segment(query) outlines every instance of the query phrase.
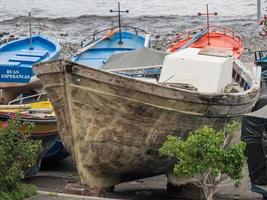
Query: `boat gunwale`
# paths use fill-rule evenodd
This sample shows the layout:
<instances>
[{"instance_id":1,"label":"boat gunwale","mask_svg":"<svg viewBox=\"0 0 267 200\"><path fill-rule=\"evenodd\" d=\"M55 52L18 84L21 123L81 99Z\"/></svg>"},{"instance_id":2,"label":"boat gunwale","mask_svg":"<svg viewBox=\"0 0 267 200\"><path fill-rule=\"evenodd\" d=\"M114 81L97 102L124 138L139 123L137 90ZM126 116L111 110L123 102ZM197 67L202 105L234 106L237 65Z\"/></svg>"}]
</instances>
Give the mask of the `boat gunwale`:
<instances>
[{"instance_id":1,"label":"boat gunwale","mask_svg":"<svg viewBox=\"0 0 267 200\"><path fill-rule=\"evenodd\" d=\"M43 74L55 73L60 72L72 73L82 77L87 77L85 72L91 73L94 72L101 73L106 76L109 76L109 81L100 80L100 79L94 76L89 78L92 79L109 84L119 86L111 82L110 78L124 80L122 81L127 82L132 81L128 84L132 86L127 88L139 91L145 93L149 93L143 90L146 86L151 87L157 87L152 89L151 95L159 96L162 98L181 100L187 102L191 102L204 104L206 103L211 105L215 105L222 104L221 100L219 103L212 102L216 98L220 98L227 97L227 99L232 98L231 102L223 101L223 105L243 105L252 102L258 96L259 92L259 81L253 80L252 85L248 90L240 92L234 93L212 93L193 91L175 87L168 86L163 84L158 84L142 81L131 77L127 77L122 75L113 73L106 71L97 69L73 62L73 61L62 59L55 61L49 61L34 65L34 70L37 75L37 77ZM174 92L181 92L192 97L193 94L195 96L189 100L185 98L179 99L177 95L173 95ZM57 69L53 68L49 68L49 70L45 67L41 65L51 64L52 63L60 63L60 67ZM159 92L155 92L155 89L166 90L172 92L172 93L168 94L159 94ZM250 77L255 75L251 72L247 70L244 72L249 73ZM140 85L139 88L133 87L134 83ZM80 67L77 72L77 67L75 71L75 65ZM62 68L62 63L63 61L65 64ZM240 98L243 98L243 101L240 101ZM71 65L71 69L67 67ZM248 98L245 102L246 96ZM82 73L78 71L83 71Z\"/></svg>"},{"instance_id":2,"label":"boat gunwale","mask_svg":"<svg viewBox=\"0 0 267 200\"><path fill-rule=\"evenodd\" d=\"M240 43L239 51L240 52L236 54L238 59L240 58L242 53L244 50L244 46L242 38L240 34L232 29L228 27L224 26L210 25L209 27L210 31L209 32L210 34L214 33L223 35L234 40L239 43ZM197 28L189 31L178 34L176 34L172 40L171 46L170 44L167 48L168 53L173 51L171 49L173 48L179 43L188 41L194 37L194 35L206 28L207 30L207 26L204 26ZM205 36L207 34L206 32ZM174 50L177 51L177 50L178 49Z\"/></svg>"},{"instance_id":3,"label":"boat gunwale","mask_svg":"<svg viewBox=\"0 0 267 200\"><path fill-rule=\"evenodd\" d=\"M111 27L104 29L101 30L93 33L89 35L82 39L81 44L81 45L83 48L98 40L99 38L100 40L99 36L98 39L96 36L101 33L105 33L104 32L118 28L119 28L119 26L115 26ZM131 26L120 26L121 29L122 28L130 28L134 30L135 31L135 35L138 35L138 31L146 35L150 35L151 34L143 29L137 27ZM92 36L92 39L87 43L89 44L84 45L84 41L85 42L91 38Z\"/></svg>"},{"instance_id":4,"label":"boat gunwale","mask_svg":"<svg viewBox=\"0 0 267 200\"><path fill-rule=\"evenodd\" d=\"M20 120L22 121L26 121L32 123L34 123L36 125L40 125L55 124L57 121L55 117L49 119L47 118L29 118L21 117ZM0 119L2 116L5 120L6 118L6 121L12 119L12 117L11 116L7 114L5 115L1 113L1 115Z\"/></svg>"},{"instance_id":5,"label":"boat gunwale","mask_svg":"<svg viewBox=\"0 0 267 200\"><path fill-rule=\"evenodd\" d=\"M211 33L218 33L222 34L226 36L228 36L237 41L242 43L242 39L241 35L232 29L228 27L223 26L211 25L209 26L210 32ZM193 36L197 33L205 28L207 28L207 26L203 26L198 28L190 30L191 31L184 32L180 34L176 34L174 38L175 39L179 39L178 43L179 42ZM222 31L217 31L219 30L224 30ZM231 33L232 34L227 34L227 33ZM243 48L243 45L242 46Z\"/></svg>"}]
</instances>

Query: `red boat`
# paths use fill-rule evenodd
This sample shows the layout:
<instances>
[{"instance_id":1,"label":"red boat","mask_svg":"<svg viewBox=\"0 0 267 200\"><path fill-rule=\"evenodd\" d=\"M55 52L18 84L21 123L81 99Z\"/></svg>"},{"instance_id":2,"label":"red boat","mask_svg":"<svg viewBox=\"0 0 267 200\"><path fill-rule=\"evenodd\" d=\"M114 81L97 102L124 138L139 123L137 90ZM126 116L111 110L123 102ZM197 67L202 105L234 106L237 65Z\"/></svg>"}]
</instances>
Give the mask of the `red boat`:
<instances>
[{"instance_id":1,"label":"red boat","mask_svg":"<svg viewBox=\"0 0 267 200\"><path fill-rule=\"evenodd\" d=\"M242 53L244 49L244 47L243 43L239 34L234 31L230 29L225 27L215 26L209 24L209 16L210 14L217 15L217 13L208 13L208 5L207 7L207 13L200 13L197 15L206 15L207 17L207 23L206 27L199 28L185 33L179 34L176 37L176 42L171 45L167 50L169 52L174 52L188 47L197 48L203 48L208 46L216 48L228 49L232 50L233 54L234 57L239 58L240 58Z\"/></svg>"}]
</instances>

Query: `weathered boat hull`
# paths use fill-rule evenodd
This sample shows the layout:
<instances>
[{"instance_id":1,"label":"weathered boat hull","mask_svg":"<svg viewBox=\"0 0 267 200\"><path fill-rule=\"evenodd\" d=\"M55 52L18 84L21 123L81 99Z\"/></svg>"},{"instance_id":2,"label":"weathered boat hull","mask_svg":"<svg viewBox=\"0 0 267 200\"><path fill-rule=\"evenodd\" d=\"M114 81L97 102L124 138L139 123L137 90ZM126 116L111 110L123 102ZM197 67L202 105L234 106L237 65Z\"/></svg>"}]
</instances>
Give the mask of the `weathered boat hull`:
<instances>
[{"instance_id":1,"label":"weathered boat hull","mask_svg":"<svg viewBox=\"0 0 267 200\"><path fill-rule=\"evenodd\" d=\"M250 111L258 96L259 85L253 83L250 89L242 93L232 94L206 94L145 82L90 68L68 61L61 60L39 64L34 69L40 79L55 110L57 117L57 122L60 135L65 145L73 155L82 183L94 187L107 187L120 182L124 175L135 174L155 174L164 173L171 169L172 162L158 155L158 149L165 140L166 136L170 134L186 138L189 132L205 125L220 129L231 118Z\"/></svg>"}]
</instances>

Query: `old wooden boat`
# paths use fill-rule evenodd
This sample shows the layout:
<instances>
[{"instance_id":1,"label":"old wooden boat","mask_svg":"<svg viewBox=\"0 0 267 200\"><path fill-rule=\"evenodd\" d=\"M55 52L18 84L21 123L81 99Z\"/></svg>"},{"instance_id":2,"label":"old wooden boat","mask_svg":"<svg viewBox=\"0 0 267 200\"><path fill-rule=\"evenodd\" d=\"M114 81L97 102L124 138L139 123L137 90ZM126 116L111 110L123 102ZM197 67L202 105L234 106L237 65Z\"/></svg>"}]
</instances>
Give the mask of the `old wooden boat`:
<instances>
[{"instance_id":1,"label":"old wooden boat","mask_svg":"<svg viewBox=\"0 0 267 200\"><path fill-rule=\"evenodd\" d=\"M168 52L173 52L181 50L188 47L197 48L213 47L227 49L231 50L234 57L240 58L244 48L243 42L240 35L232 29L225 27L213 25L209 25L209 15L214 14L212 15L217 15L217 12L209 13L207 4L207 13L198 13L198 15L207 15L207 22L206 26L194 29L181 34L177 34L175 38L175 42L170 45L167 49Z\"/></svg>"},{"instance_id":2,"label":"old wooden boat","mask_svg":"<svg viewBox=\"0 0 267 200\"><path fill-rule=\"evenodd\" d=\"M15 98L23 92L32 90L36 88L40 90L41 86L40 82L38 81L33 73L32 68L33 64L44 61L52 60L57 58L60 51L60 47L58 43L53 41L49 38L39 35L32 35L34 36L27 37L9 42L5 44L0 47L0 75L1 103L7 103Z\"/></svg>"},{"instance_id":3,"label":"old wooden boat","mask_svg":"<svg viewBox=\"0 0 267 200\"><path fill-rule=\"evenodd\" d=\"M220 129L231 118L249 112L258 97L259 87L259 79L239 61L230 57L223 58L219 56L205 55L197 55L198 49L187 48L176 53L166 56L161 71L163 77L153 82L121 75L117 73L96 69L66 60L61 60L42 63L35 66L34 70L41 81L51 101L56 113L59 132L62 140L73 156L81 179L81 183L94 187L106 188L123 181L127 178L146 176L164 173L171 169L172 162L158 156L158 150L169 134L186 138L189 132L205 125ZM223 73L223 77L233 82L217 92L203 91L184 83L176 83L170 78L178 76L182 70L177 67L181 65L189 71L193 69L201 76L210 74L214 77ZM178 68L177 74L166 79L165 66L167 67L167 72L172 71L172 67ZM202 63L198 59L209 61L209 69L206 62ZM217 64L220 59L223 65ZM211 71L214 69L221 69L218 71Z\"/></svg>"}]
</instances>

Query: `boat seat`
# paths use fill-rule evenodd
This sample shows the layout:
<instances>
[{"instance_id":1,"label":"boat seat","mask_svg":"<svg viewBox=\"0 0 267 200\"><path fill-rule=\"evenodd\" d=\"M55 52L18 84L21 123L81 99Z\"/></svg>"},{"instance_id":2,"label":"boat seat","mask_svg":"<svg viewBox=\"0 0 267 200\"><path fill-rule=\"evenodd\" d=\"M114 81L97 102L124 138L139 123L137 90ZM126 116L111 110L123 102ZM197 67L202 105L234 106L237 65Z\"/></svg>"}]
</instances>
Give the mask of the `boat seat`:
<instances>
[{"instance_id":1,"label":"boat seat","mask_svg":"<svg viewBox=\"0 0 267 200\"><path fill-rule=\"evenodd\" d=\"M80 58L80 60L95 60L93 59L98 60L102 60L107 58L105 57L82 57L84 58Z\"/></svg>"},{"instance_id":2,"label":"boat seat","mask_svg":"<svg viewBox=\"0 0 267 200\"><path fill-rule=\"evenodd\" d=\"M122 50L117 50L116 52L115 50L113 54L124 53L128 51Z\"/></svg>"},{"instance_id":3,"label":"boat seat","mask_svg":"<svg viewBox=\"0 0 267 200\"><path fill-rule=\"evenodd\" d=\"M209 37L215 38L219 38L223 36L221 35L210 35Z\"/></svg>"},{"instance_id":4,"label":"boat seat","mask_svg":"<svg viewBox=\"0 0 267 200\"><path fill-rule=\"evenodd\" d=\"M21 63L19 62L9 62L7 63L0 63L0 67L3 66L9 66L13 67L14 65L14 67L19 65Z\"/></svg>"},{"instance_id":5,"label":"boat seat","mask_svg":"<svg viewBox=\"0 0 267 200\"><path fill-rule=\"evenodd\" d=\"M40 50L36 51L38 50L23 50L19 51L16 55L18 56L22 56L35 57L41 57L41 58L45 57L48 53L48 51L44 51Z\"/></svg>"},{"instance_id":6,"label":"boat seat","mask_svg":"<svg viewBox=\"0 0 267 200\"><path fill-rule=\"evenodd\" d=\"M13 61L17 62L17 61L25 63L34 63L39 61L40 60L42 59L40 57L36 57L22 56L14 56L10 58L9 61Z\"/></svg>"}]
</instances>

